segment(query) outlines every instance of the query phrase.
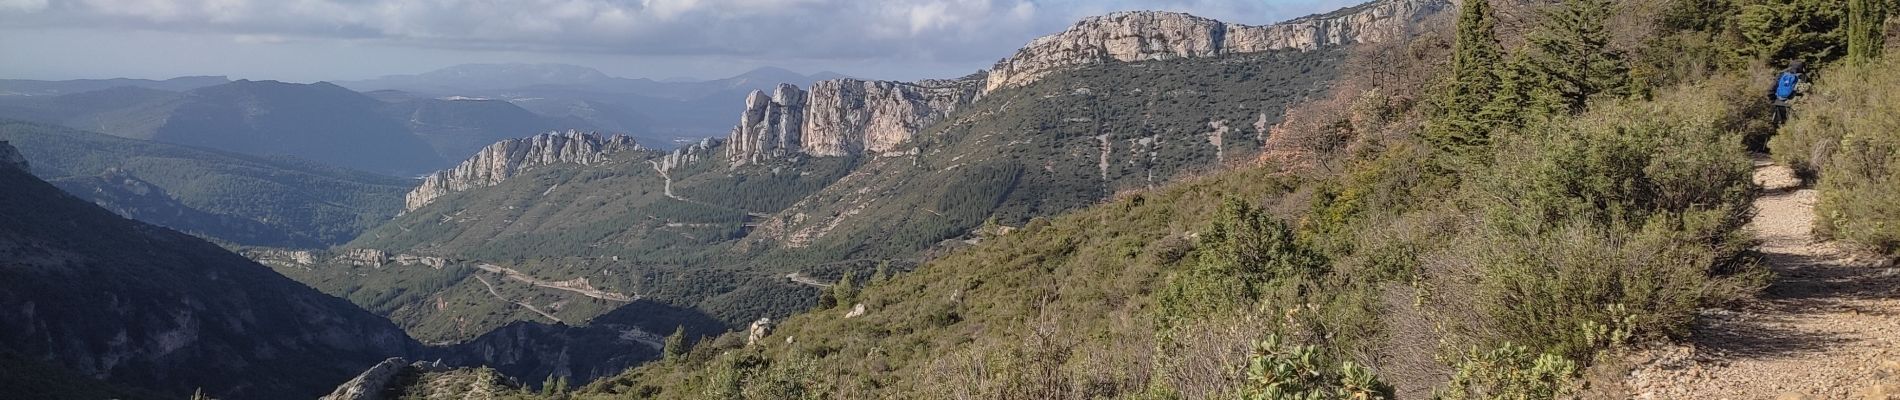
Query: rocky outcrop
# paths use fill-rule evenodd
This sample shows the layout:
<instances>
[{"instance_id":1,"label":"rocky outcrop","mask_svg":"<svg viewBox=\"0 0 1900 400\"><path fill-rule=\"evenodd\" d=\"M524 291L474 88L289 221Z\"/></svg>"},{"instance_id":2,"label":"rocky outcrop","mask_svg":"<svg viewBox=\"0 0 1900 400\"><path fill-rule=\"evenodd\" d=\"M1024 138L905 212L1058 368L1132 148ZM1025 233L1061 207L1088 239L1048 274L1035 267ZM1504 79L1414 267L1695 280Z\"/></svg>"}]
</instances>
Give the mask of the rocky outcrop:
<instances>
[{"instance_id":1,"label":"rocky outcrop","mask_svg":"<svg viewBox=\"0 0 1900 400\"><path fill-rule=\"evenodd\" d=\"M402 266L426 266L436 269L446 268L452 260L448 258L407 254L390 254L381 250L357 248L344 250L330 255L326 252L305 250L253 249L243 250L239 253L252 260L262 264L286 267L309 267L324 263L362 267L383 267L392 263Z\"/></svg>"},{"instance_id":2,"label":"rocky outcrop","mask_svg":"<svg viewBox=\"0 0 1900 400\"><path fill-rule=\"evenodd\" d=\"M379 363L347 382L337 387L331 394L321 397L320 400L379 400L384 398L382 395L384 390L394 378L408 368L408 362L401 358L391 357Z\"/></svg>"},{"instance_id":3,"label":"rocky outcrop","mask_svg":"<svg viewBox=\"0 0 1900 400\"><path fill-rule=\"evenodd\" d=\"M755 163L785 155L839 156L893 153L925 128L991 91L1025 85L1055 72L1091 64L1215 56L1285 49L1310 49L1347 44L1383 42L1408 37L1417 21L1453 7L1451 0L1379 0L1365 5L1267 26L1238 25L1174 12L1125 12L1084 19L1062 33L1036 39L984 74L953 80L928 80L911 83L846 79L819 81L804 92L791 85L781 85L769 95L757 90L749 96L738 126L729 133L726 155L733 164Z\"/></svg>"},{"instance_id":4,"label":"rocky outcrop","mask_svg":"<svg viewBox=\"0 0 1900 400\"><path fill-rule=\"evenodd\" d=\"M984 92L1024 85L1065 68L1114 61L1126 62L1214 56L1284 49L1311 49L1328 46L1389 41L1410 35L1414 22L1453 7L1451 0L1380 0L1327 14L1306 17L1266 26L1231 24L1181 13L1165 12L1125 12L1084 19L1063 32L1034 40L1011 56L998 62L989 72Z\"/></svg>"},{"instance_id":5,"label":"rocky outcrop","mask_svg":"<svg viewBox=\"0 0 1900 400\"><path fill-rule=\"evenodd\" d=\"M728 135L726 155L734 164L756 163L772 158L795 154L819 156L842 156L893 152L924 128L976 99L979 83L973 80L928 80L915 83L839 79L816 82L807 92L790 85L781 85L769 96L762 92L754 92L749 97L739 125Z\"/></svg>"},{"instance_id":6,"label":"rocky outcrop","mask_svg":"<svg viewBox=\"0 0 1900 400\"><path fill-rule=\"evenodd\" d=\"M747 346L751 346L756 344L770 334L774 322L768 316L755 321L750 324L747 330L748 334L747 339Z\"/></svg>"},{"instance_id":7,"label":"rocky outcrop","mask_svg":"<svg viewBox=\"0 0 1900 400\"><path fill-rule=\"evenodd\" d=\"M800 133L803 126L807 93L790 84L779 84L770 96L755 90L749 94L739 125L728 135L727 148L728 157L735 162L759 162L767 158L782 156L798 150L802 139Z\"/></svg>"},{"instance_id":8,"label":"rocky outcrop","mask_svg":"<svg viewBox=\"0 0 1900 400\"><path fill-rule=\"evenodd\" d=\"M495 185L532 167L563 163L594 164L606 160L608 156L617 152L642 148L631 138L624 136L605 136L597 134L570 131L563 133L547 133L527 138L505 140L488 146L453 169L436 172L426 177L421 185L406 195L406 210L413 211L444 195L455 192Z\"/></svg>"},{"instance_id":9,"label":"rocky outcrop","mask_svg":"<svg viewBox=\"0 0 1900 400\"><path fill-rule=\"evenodd\" d=\"M383 251L374 249L359 249L350 249L338 254L335 260L337 263L368 267L380 267L389 262L390 258L389 254Z\"/></svg>"},{"instance_id":10,"label":"rocky outcrop","mask_svg":"<svg viewBox=\"0 0 1900 400\"><path fill-rule=\"evenodd\" d=\"M842 79L817 82L811 88L804 134L805 153L817 156L842 156L867 152L876 154L894 151L924 128L940 120L960 107L974 101L976 97L974 81L924 81L912 83Z\"/></svg>"},{"instance_id":11,"label":"rocky outcrop","mask_svg":"<svg viewBox=\"0 0 1900 400\"><path fill-rule=\"evenodd\" d=\"M395 382L397 377L408 372L420 374L445 372L455 370L440 361L419 361L411 363L402 358L392 357L377 364L336 388L331 394L319 398L319 400L379 400L389 398L384 395ZM426 384L429 382L411 382L412 387ZM416 379L422 379L427 377L420 376Z\"/></svg>"},{"instance_id":12,"label":"rocky outcrop","mask_svg":"<svg viewBox=\"0 0 1900 400\"><path fill-rule=\"evenodd\" d=\"M6 141L0 141L0 167L12 167L27 171L30 171L30 166L25 157Z\"/></svg>"},{"instance_id":13,"label":"rocky outcrop","mask_svg":"<svg viewBox=\"0 0 1900 400\"><path fill-rule=\"evenodd\" d=\"M679 167L700 161L704 157L709 156L713 147L718 146L719 142L711 138L706 138L694 144L680 147L654 160L649 160L653 167L662 174L666 174Z\"/></svg>"}]
</instances>

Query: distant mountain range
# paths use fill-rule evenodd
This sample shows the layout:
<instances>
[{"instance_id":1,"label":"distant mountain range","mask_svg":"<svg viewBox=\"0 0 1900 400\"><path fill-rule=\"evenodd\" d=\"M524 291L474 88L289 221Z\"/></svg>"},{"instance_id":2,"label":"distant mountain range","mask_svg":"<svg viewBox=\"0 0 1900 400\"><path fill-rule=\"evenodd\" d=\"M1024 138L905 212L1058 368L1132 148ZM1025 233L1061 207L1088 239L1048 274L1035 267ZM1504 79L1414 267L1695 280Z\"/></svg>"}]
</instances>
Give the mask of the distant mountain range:
<instances>
[{"instance_id":1,"label":"distant mountain range","mask_svg":"<svg viewBox=\"0 0 1900 400\"><path fill-rule=\"evenodd\" d=\"M337 166L396 175L416 175L442 168L494 141L559 129L593 129L592 125L579 119L544 117L506 102L485 100L400 99L391 103L327 83L304 84L241 80L178 92L135 86L124 86L88 92L48 96L0 97L0 117L55 124L120 136L266 156L293 156Z\"/></svg>"},{"instance_id":2,"label":"distant mountain range","mask_svg":"<svg viewBox=\"0 0 1900 400\"><path fill-rule=\"evenodd\" d=\"M742 102L747 93L782 83L804 84L843 76L833 73L806 75L778 68L762 68L729 78L694 82L670 82L612 77L591 68L558 64L467 64L416 75L397 75L362 81L302 84L272 81L228 80L223 77L185 77L166 80L118 79L58 81L0 80L0 118L47 123L131 138L210 148L262 156L291 156L349 168L402 176L413 176L445 168L496 141L558 130L601 130L634 136L645 146L661 148L726 133L732 123L732 105Z\"/></svg>"},{"instance_id":3,"label":"distant mountain range","mask_svg":"<svg viewBox=\"0 0 1900 400\"><path fill-rule=\"evenodd\" d=\"M223 76L189 76L160 80L119 78L107 79L88 79L56 81L0 79L0 96L40 96L69 94L101 90L119 87L135 87L171 91L184 91L231 82L228 78Z\"/></svg>"}]
</instances>

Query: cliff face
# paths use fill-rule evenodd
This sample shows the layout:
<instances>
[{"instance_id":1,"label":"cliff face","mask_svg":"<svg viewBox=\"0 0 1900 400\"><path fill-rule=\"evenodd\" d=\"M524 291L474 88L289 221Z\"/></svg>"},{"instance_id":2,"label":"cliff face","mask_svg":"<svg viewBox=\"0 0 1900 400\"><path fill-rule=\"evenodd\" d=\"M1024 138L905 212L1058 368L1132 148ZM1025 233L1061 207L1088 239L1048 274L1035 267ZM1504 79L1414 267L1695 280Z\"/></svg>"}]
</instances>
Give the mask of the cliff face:
<instances>
[{"instance_id":1,"label":"cliff face","mask_svg":"<svg viewBox=\"0 0 1900 400\"><path fill-rule=\"evenodd\" d=\"M1286 49L1311 49L1348 44L1381 42L1406 38L1417 21L1454 7L1451 0L1379 0L1365 5L1267 26L1240 25L1174 12L1125 12L1084 19L1062 33L1036 39L983 75L955 80L931 80L912 83L845 79L816 82L807 92L790 85L780 85L771 95L756 91L749 97L739 125L728 135L727 158L735 164L755 163L788 155L839 156L893 152L924 128L995 90L1021 86L1062 70L1094 64L1216 56Z\"/></svg>"},{"instance_id":2,"label":"cliff face","mask_svg":"<svg viewBox=\"0 0 1900 400\"><path fill-rule=\"evenodd\" d=\"M790 84L779 84L770 96L761 91L753 91L747 98L745 111L741 114L741 121L728 136L727 154L734 162L759 162L766 158L783 156L789 153L798 151L801 140L800 134L805 116L805 104L807 93Z\"/></svg>"},{"instance_id":3,"label":"cliff face","mask_svg":"<svg viewBox=\"0 0 1900 400\"><path fill-rule=\"evenodd\" d=\"M965 80L924 81L915 83L838 79L816 82L807 92L790 85L780 85L770 96L756 91L749 97L739 125L728 136L726 155L735 164L756 163L767 159L794 154L821 156L840 156L893 151L923 128L943 118L958 108L976 100L978 82Z\"/></svg>"},{"instance_id":4,"label":"cliff face","mask_svg":"<svg viewBox=\"0 0 1900 400\"><path fill-rule=\"evenodd\" d=\"M621 151L641 149L632 138L624 136L604 136L596 134L570 131L563 133L547 133L527 138L505 140L488 146L474 156L452 169L437 172L426 177L421 185L405 196L406 211L413 211L444 195L474 188L493 186L532 167L562 163L594 164L604 160L610 155Z\"/></svg>"},{"instance_id":5,"label":"cliff face","mask_svg":"<svg viewBox=\"0 0 1900 400\"><path fill-rule=\"evenodd\" d=\"M1181 13L1161 12L1123 12L1082 20L1064 32L1034 40L1010 57L998 62L988 74L985 93L1005 88L1020 86L1066 68L1113 61L1125 62L1223 55L1283 49L1311 49L1327 46L1388 41L1406 36L1415 21L1453 7L1449 0L1382 0L1328 14L1307 17L1267 26L1231 24Z\"/></svg>"},{"instance_id":6,"label":"cliff face","mask_svg":"<svg viewBox=\"0 0 1900 400\"><path fill-rule=\"evenodd\" d=\"M908 140L919 131L975 99L974 84L961 81L929 81L913 83L850 80L817 81L812 87L810 97L810 114L806 120L806 153L818 156L839 156L864 152L881 153L896 150L899 144Z\"/></svg>"}]
</instances>

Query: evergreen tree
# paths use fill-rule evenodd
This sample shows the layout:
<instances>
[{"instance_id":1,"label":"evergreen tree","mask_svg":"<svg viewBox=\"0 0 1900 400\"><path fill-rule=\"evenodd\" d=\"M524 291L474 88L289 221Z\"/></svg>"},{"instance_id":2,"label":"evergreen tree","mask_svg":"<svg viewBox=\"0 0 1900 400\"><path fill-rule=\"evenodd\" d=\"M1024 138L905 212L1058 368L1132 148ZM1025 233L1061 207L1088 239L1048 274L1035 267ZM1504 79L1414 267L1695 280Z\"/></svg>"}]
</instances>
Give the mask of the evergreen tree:
<instances>
[{"instance_id":1,"label":"evergreen tree","mask_svg":"<svg viewBox=\"0 0 1900 400\"><path fill-rule=\"evenodd\" d=\"M889 273L888 269L889 265L889 261L881 261L876 267L873 274L870 279L869 283L874 284L881 283L889 279Z\"/></svg>"},{"instance_id":2,"label":"evergreen tree","mask_svg":"<svg viewBox=\"0 0 1900 400\"><path fill-rule=\"evenodd\" d=\"M846 271L837 283L831 287L836 305L846 307L850 306L855 300L857 289L854 280L854 274L850 271Z\"/></svg>"},{"instance_id":3,"label":"evergreen tree","mask_svg":"<svg viewBox=\"0 0 1900 400\"><path fill-rule=\"evenodd\" d=\"M212 397L205 394L202 388L197 388L190 398L192 400L213 400Z\"/></svg>"},{"instance_id":4,"label":"evergreen tree","mask_svg":"<svg viewBox=\"0 0 1900 400\"><path fill-rule=\"evenodd\" d=\"M1502 57L1495 31L1495 20L1487 0L1467 0L1459 14L1449 79L1435 100L1436 110L1427 126L1426 137L1442 154L1457 158L1464 158L1474 151L1489 146L1489 132L1499 119L1498 110L1489 106L1501 84L1497 72Z\"/></svg>"},{"instance_id":5,"label":"evergreen tree","mask_svg":"<svg viewBox=\"0 0 1900 400\"><path fill-rule=\"evenodd\" d=\"M686 353L687 349L684 336L685 332L683 326L676 326L676 331L670 335L666 337L663 347L663 356L667 361L675 360Z\"/></svg>"},{"instance_id":6,"label":"evergreen tree","mask_svg":"<svg viewBox=\"0 0 1900 400\"><path fill-rule=\"evenodd\" d=\"M1611 3L1607 0L1568 0L1564 5L1546 14L1538 29L1529 36L1529 54L1524 65L1531 76L1519 83L1548 86L1541 88L1519 88L1531 90L1533 97L1554 94L1568 112L1581 112L1591 98L1599 96L1621 97L1631 95L1630 65L1622 52L1611 47L1611 34L1603 23L1612 17ZM1505 109L1493 112L1510 112Z\"/></svg>"},{"instance_id":7,"label":"evergreen tree","mask_svg":"<svg viewBox=\"0 0 1900 400\"><path fill-rule=\"evenodd\" d=\"M1563 96L1556 90L1560 85L1552 75L1541 72L1527 53L1520 53L1499 69L1500 85L1491 102L1486 106L1489 113L1499 116L1495 129L1501 131L1512 131L1523 128L1534 119L1561 114L1568 108Z\"/></svg>"},{"instance_id":8,"label":"evergreen tree","mask_svg":"<svg viewBox=\"0 0 1900 400\"><path fill-rule=\"evenodd\" d=\"M1846 41L1847 8L1841 0L1770 0L1744 6L1736 19L1736 26L1745 44L1736 49L1741 57L1768 61L1776 66L1793 60L1803 60L1816 63L1831 61L1846 55L1848 47Z\"/></svg>"},{"instance_id":9,"label":"evergreen tree","mask_svg":"<svg viewBox=\"0 0 1900 400\"><path fill-rule=\"evenodd\" d=\"M1883 45L1883 40L1886 14L1885 5L1882 0L1848 0L1847 31L1848 58L1851 62L1862 63L1870 61L1878 57Z\"/></svg>"}]
</instances>

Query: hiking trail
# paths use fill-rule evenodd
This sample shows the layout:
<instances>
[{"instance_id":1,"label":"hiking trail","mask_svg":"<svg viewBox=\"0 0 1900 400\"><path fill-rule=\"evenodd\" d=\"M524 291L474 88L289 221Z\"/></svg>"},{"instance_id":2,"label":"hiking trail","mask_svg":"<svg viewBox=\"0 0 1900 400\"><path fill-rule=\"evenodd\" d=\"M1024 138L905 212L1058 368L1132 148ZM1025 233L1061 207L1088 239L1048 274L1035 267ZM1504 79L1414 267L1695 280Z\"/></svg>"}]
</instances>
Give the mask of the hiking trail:
<instances>
[{"instance_id":1,"label":"hiking trail","mask_svg":"<svg viewBox=\"0 0 1900 400\"><path fill-rule=\"evenodd\" d=\"M1900 399L1900 269L1883 260L1858 258L1828 242L1818 242L1812 233L1817 191L1802 186L1790 168L1757 158L1754 179L1765 191L1754 203L1757 214L1747 227L1760 241L1761 261L1776 274L1772 284L1759 296L1733 308L1702 310L1688 344L1650 351L1628 376L1629 394L1639 399L1817 399Z\"/></svg>"}]
</instances>

